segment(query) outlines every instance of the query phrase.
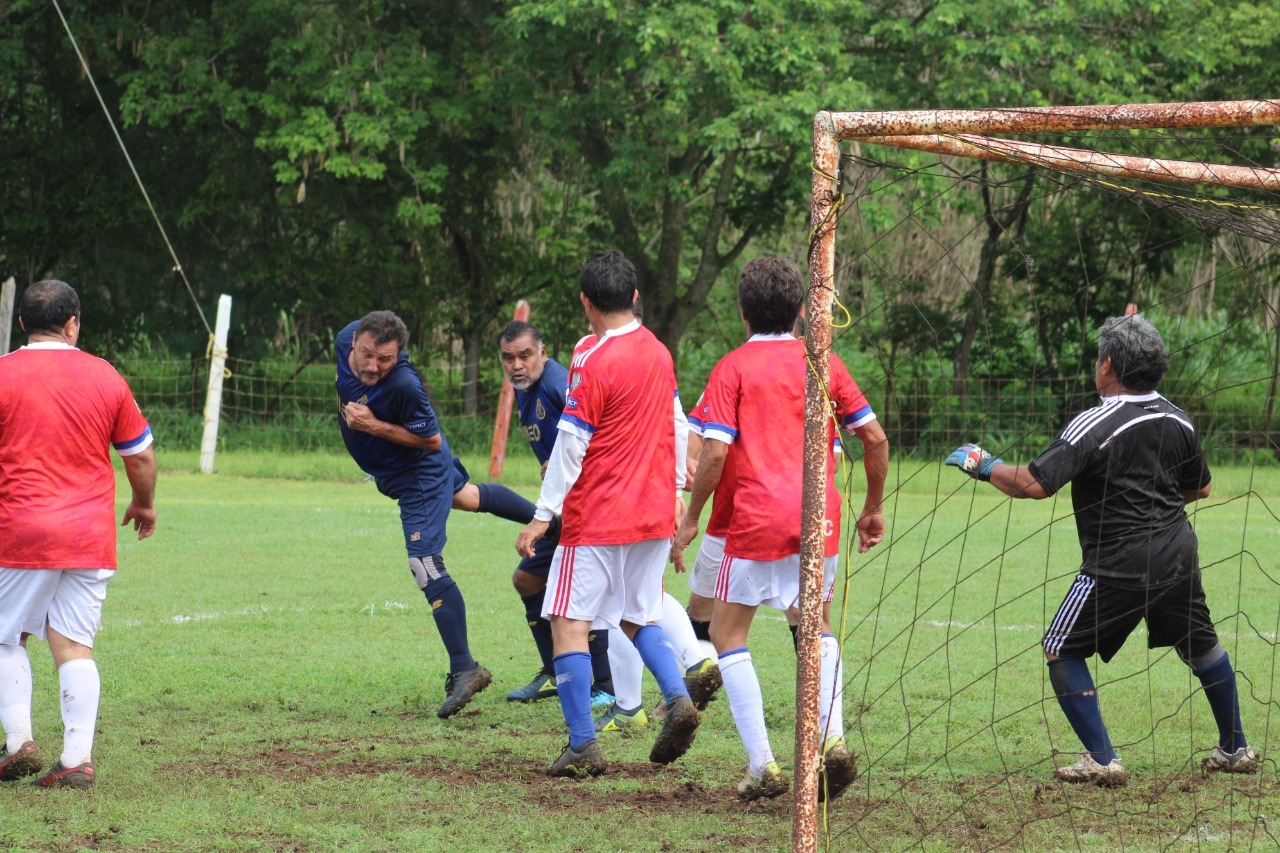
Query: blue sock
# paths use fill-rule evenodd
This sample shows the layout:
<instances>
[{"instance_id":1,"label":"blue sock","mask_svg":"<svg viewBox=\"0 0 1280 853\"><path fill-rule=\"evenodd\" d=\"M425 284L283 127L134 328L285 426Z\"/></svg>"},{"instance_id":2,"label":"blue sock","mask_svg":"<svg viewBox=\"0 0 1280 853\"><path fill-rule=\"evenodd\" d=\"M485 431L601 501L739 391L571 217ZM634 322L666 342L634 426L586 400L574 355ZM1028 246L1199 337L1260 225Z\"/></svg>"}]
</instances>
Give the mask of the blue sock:
<instances>
[{"instance_id":1,"label":"blue sock","mask_svg":"<svg viewBox=\"0 0 1280 853\"><path fill-rule=\"evenodd\" d=\"M449 657L451 674L475 669L476 663L469 650L465 605L461 591L451 577L445 575L429 582L423 592L432 607L433 618Z\"/></svg>"},{"instance_id":2,"label":"blue sock","mask_svg":"<svg viewBox=\"0 0 1280 853\"><path fill-rule=\"evenodd\" d=\"M541 616L545 596L545 587L538 592L530 596L522 597L525 608L527 622L541 661L543 673L550 675L554 672L553 660L553 643L550 622Z\"/></svg>"},{"instance_id":3,"label":"blue sock","mask_svg":"<svg viewBox=\"0 0 1280 853\"><path fill-rule=\"evenodd\" d=\"M613 693L613 684L608 655L609 641L609 633L608 629L591 630L588 639L588 646L592 661L593 683L593 688L603 690L611 694Z\"/></svg>"},{"instance_id":4,"label":"blue sock","mask_svg":"<svg viewBox=\"0 0 1280 853\"><path fill-rule=\"evenodd\" d=\"M491 514L510 521L526 524L533 520L534 514L536 508L534 504L505 486L494 484L479 484L479 511Z\"/></svg>"},{"instance_id":5,"label":"blue sock","mask_svg":"<svg viewBox=\"0 0 1280 853\"><path fill-rule=\"evenodd\" d=\"M596 739L591 710L591 658L587 652L569 652L554 657L553 661L562 712L569 730L569 741L571 749L578 751L587 743Z\"/></svg>"},{"instance_id":6,"label":"blue sock","mask_svg":"<svg viewBox=\"0 0 1280 853\"><path fill-rule=\"evenodd\" d=\"M1236 678L1228 654L1224 651L1220 659L1215 663L1201 670L1193 672L1200 680L1219 730L1219 747L1230 754L1247 745L1242 726Z\"/></svg>"},{"instance_id":7,"label":"blue sock","mask_svg":"<svg viewBox=\"0 0 1280 853\"><path fill-rule=\"evenodd\" d=\"M1086 662L1080 659L1062 658L1048 662L1050 681L1062 709L1082 744L1098 763L1105 766L1118 757L1113 748L1101 715L1095 687Z\"/></svg>"},{"instance_id":8,"label":"blue sock","mask_svg":"<svg viewBox=\"0 0 1280 853\"><path fill-rule=\"evenodd\" d=\"M678 696L688 696L688 691L684 684L683 671L676 659L673 648L662 629L655 625L645 625L638 629L633 638L633 642L645 665L655 677L665 699L668 703Z\"/></svg>"}]
</instances>

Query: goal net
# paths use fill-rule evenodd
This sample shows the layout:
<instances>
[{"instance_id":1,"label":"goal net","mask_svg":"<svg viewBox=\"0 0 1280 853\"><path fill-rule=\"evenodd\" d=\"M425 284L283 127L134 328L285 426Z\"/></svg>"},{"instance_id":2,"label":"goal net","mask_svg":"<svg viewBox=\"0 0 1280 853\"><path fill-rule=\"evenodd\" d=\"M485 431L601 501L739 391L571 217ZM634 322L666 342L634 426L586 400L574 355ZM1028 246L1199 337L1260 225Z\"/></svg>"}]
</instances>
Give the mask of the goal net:
<instances>
[{"instance_id":1,"label":"goal net","mask_svg":"<svg viewBox=\"0 0 1280 853\"><path fill-rule=\"evenodd\" d=\"M840 353L877 411L892 444L885 542L858 556L854 526L864 493L860 448L848 446L838 477L848 495L844 576L837 584L834 626L843 647L846 724L861 776L849 794L817 813L796 773L796 847L805 848L806 823L821 817L830 847L889 850L1273 848L1280 786L1271 752L1280 607L1278 430L1275 415L1280 347L1279 200L1280 101L896 113L820 113L815 122L808 342L817 368L810 386L811 425L823 418L821 382L828 351ZM1081 564L1068 489L1044 501L1015 501L940 464L960 443L977 442L1012 464L1025 464L1051 443L1074 415L1096 404L1097 329L1105 318L1139 311L1161 331L1172 366L1159 391L1193 418L1213 473L1212 496L1187 507L1199 539L1204 586L1218 633L1236 668L1245 733L1264 763L1257 775L1206 774L1201 765L1218 738L1201 685L1170 648L1148 649L1143 625L1111 662L1089 661L1108 731L1131 776L1127 788L1071 787L1055 780L1054 768L1074 761L1082 749L1056 702L1039 642ZM816 563L806 536L803 637L816 642ZM799 702L795 767L812 760L818 736ZM801 654L799 694L817 671ZM806 458L826 463L815 427Z\"/></svg>"}]
</instances>

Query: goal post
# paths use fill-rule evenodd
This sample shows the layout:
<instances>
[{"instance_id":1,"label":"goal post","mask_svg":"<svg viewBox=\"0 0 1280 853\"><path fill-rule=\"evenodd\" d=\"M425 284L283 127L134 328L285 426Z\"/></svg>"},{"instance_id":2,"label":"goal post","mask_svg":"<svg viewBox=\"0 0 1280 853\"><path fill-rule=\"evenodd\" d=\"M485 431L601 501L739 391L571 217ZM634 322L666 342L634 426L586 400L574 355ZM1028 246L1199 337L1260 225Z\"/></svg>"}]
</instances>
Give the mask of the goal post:
<instances>
[{"instance_id":1,"label":"goal post","mask_svg":"<svg viewBox=\"0 0 1280 853\"><path fill-rule=\"evenodd\" d=\"M824 499L828 457L827 426L830 414L825 395L832 338L831 313L836 291L836 234L842 208L850 202L843 193L841 142L858 142L974 159L1029 166L1096 180L1127 179L1187 185L1268 190L1280 190L1280 169L1133 155L998 138L994 135L1068 134L1088 132L1273 127L1280 124L1280 100L1241 101L985 109L858 112L818 112L814 118L810 240L808 248L807 343L812 367L806 383L806 417L804 495L802 511L800 624L798 629L793 851L815 851L818 843L817 769L820 765L818 718L823 561ZM856 515L845 520L848 528L856 524Z\"/></svg>"}]
</instances>

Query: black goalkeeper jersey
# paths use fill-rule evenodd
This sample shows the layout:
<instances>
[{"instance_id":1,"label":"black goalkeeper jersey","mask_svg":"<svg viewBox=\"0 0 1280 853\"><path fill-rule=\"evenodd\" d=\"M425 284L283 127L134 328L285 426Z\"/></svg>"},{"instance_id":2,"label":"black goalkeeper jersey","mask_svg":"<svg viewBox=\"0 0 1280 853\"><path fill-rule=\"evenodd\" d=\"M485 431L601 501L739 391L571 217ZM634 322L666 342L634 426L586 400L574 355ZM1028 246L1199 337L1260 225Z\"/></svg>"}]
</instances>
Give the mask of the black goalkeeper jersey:
<instances>
[{"instance_id":1,"label":"black goalkeeper jersey","mask_svg":"<svg viewBox=\"0 0 1280 853\"><path fill-rule=\"evenodd\" d=\"M1103 398L1101 404L1076 416L1052 445L1028 466L1031 473L1050 496L1071 482L1073 507L1083 560L1081 572L1136 587L1157 586L1198 571L1197 539L1185 512L1181 491L1197 491L1210 483L1210 474L1191 418L1156 392Z\"/></svg>"}]
</instances>

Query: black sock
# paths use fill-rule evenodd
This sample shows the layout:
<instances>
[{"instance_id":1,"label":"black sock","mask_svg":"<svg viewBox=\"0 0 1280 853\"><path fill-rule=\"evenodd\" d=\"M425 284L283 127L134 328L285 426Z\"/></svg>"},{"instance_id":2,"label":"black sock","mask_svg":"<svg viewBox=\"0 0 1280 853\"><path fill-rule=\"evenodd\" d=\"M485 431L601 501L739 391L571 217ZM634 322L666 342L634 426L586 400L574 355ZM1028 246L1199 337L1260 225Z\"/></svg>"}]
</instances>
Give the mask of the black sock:
<instances>
[{"instance_id":1,"label":"black sock","mask_svg":"<svg viewBox=\"0 0 1280 853\"><path fill-rule=\"evenodd\" d=\"M523 524L527 524L533 519L536 508L534 504L507 487L497 484L479 484L479 511Z\"/></svg>"},{"instance_id":2,"label":"black sock","mask_svg":"<svg viewBox=\"0 0 1280 853\"><path fill-rule=\"evenodd\" d=\"M588 648L591 656L593 676L593 687L613 694L612 676L608 658L609 638L609 631L605 629L592 630L588 636Z\"/></svg>"},{"instance_id":3,"label":"black sock","mask_svg":"<svg viewBox=\"0 0 1280 853\"><path fill-rule=\"evenodd\" d=\"M522 598L525 608L526 619L542 664L542 673L549 675L554 675L553 656L553 643L550 622L541 616L546 591L545 587L538 592Z\"/></svg>"}]
</instances>

